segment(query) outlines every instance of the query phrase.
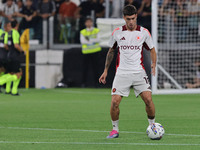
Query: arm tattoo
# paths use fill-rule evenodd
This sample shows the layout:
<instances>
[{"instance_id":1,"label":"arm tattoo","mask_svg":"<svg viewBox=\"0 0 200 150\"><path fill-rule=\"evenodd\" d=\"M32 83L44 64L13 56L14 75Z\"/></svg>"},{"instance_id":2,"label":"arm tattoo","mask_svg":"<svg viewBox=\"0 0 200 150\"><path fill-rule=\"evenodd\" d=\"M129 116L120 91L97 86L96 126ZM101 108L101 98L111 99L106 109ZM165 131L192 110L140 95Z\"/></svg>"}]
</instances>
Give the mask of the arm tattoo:
<instances>
[{"instance_id":1,"label":"arm tattoo","mask_svg":"<svg viewBox=\"0 0 200 150\"><path fill-rule=\"evenodd\" d=\"M105 70L106 68L108 70L113 59L114 55L114 49L110 48L107 54L105 66Z\"/></svg>"}]
</instances>

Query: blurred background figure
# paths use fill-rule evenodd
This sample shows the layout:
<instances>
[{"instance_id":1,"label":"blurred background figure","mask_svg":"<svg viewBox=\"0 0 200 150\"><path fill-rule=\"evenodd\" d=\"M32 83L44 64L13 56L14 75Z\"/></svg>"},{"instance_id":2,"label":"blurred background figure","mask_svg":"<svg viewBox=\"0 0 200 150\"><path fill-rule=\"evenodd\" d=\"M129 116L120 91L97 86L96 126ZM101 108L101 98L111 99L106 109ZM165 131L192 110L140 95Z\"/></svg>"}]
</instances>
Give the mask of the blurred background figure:
<instances>
[{"instance_id":1,"label":"blurred background figure","mask_svg":"<svg viewBox=\"0 0 200 150\"><path fill-rule=\"evenodd\" d=\"M187 41L188 27L188 23L187 19L188 19L187 5L186 0L176 0L175 7L175 21L174 19L175 25L175 29L177 32L176 36L177 35L176 39L178 43L182 43Z\"/></svg>"},{"instance_id":2,"label":"blurred background figure","mask_svg":"<svg viewBox=\"0 0 200 150\"><path fill-rule=\"evenodd\" d=\"M59 11L61 4L66 0L54 0L56 9L56 14L60 13L59 12Z\"/></svg>"},{"instance_id":3,"label":"blurred background figure","mask_svg":"<svg viewBox=\"0 0 200 150\"><path fill-rule=\"evenodd\" d=\"M125 6L128 5L134 5L138 11L138 9L139 9L141 4L139 4L141 3L137 1L139 0L125 0Z\"/></svg>"},{"instance_id":4,"label":"blurred background figure","mask_svg":"<svg viewBox=\"0 0 200 150\"><path fill-rule=\"evenodd\" d=\"M35 8L33 6L33 1L31 0L26 0L25 5L22 9L19 14L20 17L22 17L22 19L20 23L19 30L20 33L22 34L25 29L29 28L30 30L30 38L33 39L31 38L37 39L41 39L42 34L41 27L37 26L39 25L38 21L39 21L37 17L37 12ZM32 37L33 36L35 37Z\"/></svg>"},{"instance_id":5,"label":"blurred background figure","mask_svg":"<svg viewBox=\"0 0 200 150\"><path fill-rule=\"evenodd\" d=\"M189 88L199 88L200 86L200 62L197 61L194 65L197 67L196 76L193 80L192 83L186 83L186 87Z\"/></svg>"},{"instance_id":6,"label":"blurred background figure","mask_svg":"<svg viewBox=\"0 0 200 150\"><path fill-rule=\"evenodd\" d=\"M19 12L22 11L22 10L24 6L23 0L17 0L16 3L18 7L18 10Z\"/></svg>"},{"instance_id":7,"label":"blurred background figure","mask_svg":"<svg viewBox=\"0 0 200 150\"><path fill-rule=\"evenodd\" d=\"M151 14L152 16L151 11L151 4L152 0L143 0L139 9L138 10L138 24L146 28L151 32Z\"/></svg>"},{"instance_id":8,"label":"blurred background figure","mask_svg":"<svg viewBox=\"0 0 200 150\"><path fill-rule=\"evenodd\" d=\"M43 20L47 20L48 22L49 17L54 16L56 13L56 9L54 1L48 0L42 0L38 3L37 12L38 17L39 15L38 21L39 19L38 24L39 29L38 29L41 33L42 35L42 26ZM42 39L41 38L39 39L40 43L42 43ZM47 31L49 28L48 26ZM49 32L46 33L49 34Z\"/></svg>"},{"instance_id":9,"label":"blurred background figure","mask_svg":"<svg viewBox=\"0 0 200 150\"><path fill-rule=\"evenodd\" d=\"M96 20L97 18L101 18L104 17L105 9L105 7L103 5L104 0L98 0L100 1L94 0L87 0L82 2L81 2L77 9L75 13L75 17L78 18L79 18L79 31L80 31L86 27L85 25L85 21L87 17L91 17L93 19L93 23L95 27L96 25ZM80 36L79 38L80 34L79 33L76 37L76 42L79 43L81 42L79 42Z\"/></svg>"},{"instance_id":10,"label":"blurred background figure","mask_svg":"<svg viewBox=\"0 0 200 150\"><path fill-rule=\"evenodd\" d=\"M112 11L111 18L121 18L122 16L122 10L124 6L125 0L112 0Z\"/></svg>"},{"instance_id":11,"label":"blurred background figure","mask_svg":"<svg viewBox=\"0 0 200 150\"><path fill-rule=\"evenodd\" d=\"M200 1L196 0L191 0L186 4L188 4L187 8L188 14L188 25L189 29L188 38L189 42L195 42L199 41L200 38L199 37L200 35L198 35L198 24L200 17L199 19L200 9Z\"/></svg>"},{"instance_id":12,"label":"blurred background figure","mask_svg":"<svg viewBox=\"0 0 200 150\"><path fill-rule=\"evenodd\" d=\"M63 38L65 43L71 42L69 43L74 43L73 39L74 39L76 30L75 32L76 22L75 14L77 7L77 5L73 2L70 1L72 0L64 0L66 1L62 3L59 9L59 19L61 31L60 32L60 38L59 36L60 42Z\"/></svg>"},{"instance_id":13,"label":"blurred background figure","mask_svg":"<svg viewBox=\"0 0 200 150\"><path fill-rule=\"evenodd\" d=\"M79 17L79 30L81 30L85 28L85 21L87 17L89 17L93 18L94 21L94 25L95 24L95 20L94 19L98 18L99 16L99 18L104 17L105 9L103 5L103 2L105 1L99 0L100 1L94 0L89 0L81 2L81 4L79 5L77 10L75 14L78 19Z\"/></svg>"},{"instance_id":14,"label":"blurred background figure","mask_svg":"<svg viewBox=\"0 0 200 150\"><path fill-rule=\"evenodd\" d=\"M101 48L99 44L100 40L99 33L99 29L94 27L93 26L93 21L91 18L87 18L85 22L85 24L86 28L80 31L80 40L82 45L83 63L83 67L82 83L82 87L86 87L87 73L88 75L89 66L92 65L93 72L94 76L95 85L93 86L97 87L98 86L98 82L99 72L98 73L99 67L99 53L101 50Z\"/></svg>"},{"instance_id":15,"label":"blurred background figure","mask_svg":"<svg viewBox=\"0 0 200 150\"><path fill-rule=\"evenodd\" d=\"M37 11L39 16L43 19L48 19L50 17L55 15L56 11L56 9L54 1L48 0L41 0L43 1L39 2Z\"/></svg>"},{"instance_id":16,"label":"blurred background figure","mask_svg":"<svg viewBox=\"0 0 200 150\"><path fill-rule=\"evenodd\" d=\"M6 0L6 3L2 5L0 12L0 15L5 18L4 19L3 21L5 22L6 20L13 21L16 16L17 18L19 10L17 5L16 4L13 0Z\"/></svg>"}]
</instances>

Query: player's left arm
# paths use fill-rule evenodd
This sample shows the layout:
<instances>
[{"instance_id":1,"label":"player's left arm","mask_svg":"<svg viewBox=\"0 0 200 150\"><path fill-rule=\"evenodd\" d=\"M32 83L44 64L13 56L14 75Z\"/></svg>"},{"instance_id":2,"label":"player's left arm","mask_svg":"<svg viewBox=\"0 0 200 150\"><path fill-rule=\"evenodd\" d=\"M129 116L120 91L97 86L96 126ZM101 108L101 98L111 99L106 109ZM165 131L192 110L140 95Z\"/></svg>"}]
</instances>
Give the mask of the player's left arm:
<instances>
[{"instance_id":1,"label":"player's left arm","mask_svg":"<svg viewBox=\"0 0 200 150\"><path fill-rule=\"evenodd\" d=\"M153 76L155 76L156 70L156 68L157 56L154 46L150 51L152 64L151 65L152 72Z\"/></svg>"},{"instance_id":2,"label":"player's left arm","mask_svg":"<svg viewBox=\"0 0 200 150\"><path fill-rule=\"evenodd\" d=\"M20 36L18 32L13 32L13 40L14 46L19 52L24 53L25 53L25 52L20 45L20 40L19 42Z\"/></svg>"}]
</instances>

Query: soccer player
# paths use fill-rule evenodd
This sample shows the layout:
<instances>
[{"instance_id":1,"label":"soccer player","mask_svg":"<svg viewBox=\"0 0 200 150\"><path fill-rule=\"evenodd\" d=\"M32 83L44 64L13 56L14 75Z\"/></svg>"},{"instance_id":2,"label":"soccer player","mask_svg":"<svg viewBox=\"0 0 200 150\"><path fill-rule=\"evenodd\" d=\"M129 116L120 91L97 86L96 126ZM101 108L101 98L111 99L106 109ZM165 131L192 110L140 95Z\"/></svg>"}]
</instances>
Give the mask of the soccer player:
<instances>
[{"instance_id":1,"label":"soccer player","mask_svg":"<svg viewBox=\"0 0 200 150\"><path fill-rule=\"evenodd\" d=\"M21 69L19 57L21 53L24 53L23 49L21 48L19 40L20 40L20 36L18 31L17 31L19 26L18 22L15 20L11 22L11 24L12 30L8 32L8 39L7 43L9 51L8 53L8 57L7 72L9 73L0 78L0 85L7 83L6 84L6 93L10 93L15 96L18 96L18 86L20 82L22 74L22 69ZM11 88L11 82L13 82L12 91Z\"/></svg>"},{"instance_id":2,"label":"soccer player","mask_svg":"<svg viewBox=\"0 0 200 150\"><path fill-rule=\"evenodd\" d=\"M111 117L112 121L113 129L107 137L108 138L115 138L119 137L119 130L118 126L119 120L119 105L123 97L128 97L130 92L130 88L132 85L137 98L140 95L144 102L146 106L146 111L148 118L149 125L155 124L155 109L154 104L152 100L150 84L149 83L148 78L144 69L143 60L143 49L144 45L150 51L151 55L152 65L151 63L152 74L155 75L156 59L156 52L152 40L150 33L147 29L137 25L137 9L132 5L126 5L123 10L123 17L126 23L126 25L120 27L115 29L110 39L109 44L110 48L107 54L104 72L99 79L99 82L105 84L108 71L110 65L113 59L116 47L120 48L119 49L117 61L117 68L115 77L113 82L112 89L112 96L110 112Z\"/></svg>"},{"instance_id":3,"label":"soccer player","mask_svg":"<svg viewBox=\"0 0 200 150\"><path fill-rule=\"evenodd\" d=\"M0 35L0 77L4 75L6 71L7 62L7 58L8 48L6 44L7 44L6 41L7 43L8 32L11 28L10 22L6 22L4 25L4 31L0 29L1 34Z\"/></svg>"},{"instance_id":4,"label":"soccer player","mask_svg":"<svg viewBox=\"0 0 200 150\"><path fill-rule=\"evenodd\" d=\"M1 55L2 51L1 53L2 50L1 49L2 45L0 43L0 78L4 73L5 71L4 70L3 63L1 58L2 54ZM0 38L4 32L1 28L0 31ZM0 88L0 94L2 92L1 89L1 85ZM0 25L1 27L1 22Z\"/></svg>"}]
</instances>

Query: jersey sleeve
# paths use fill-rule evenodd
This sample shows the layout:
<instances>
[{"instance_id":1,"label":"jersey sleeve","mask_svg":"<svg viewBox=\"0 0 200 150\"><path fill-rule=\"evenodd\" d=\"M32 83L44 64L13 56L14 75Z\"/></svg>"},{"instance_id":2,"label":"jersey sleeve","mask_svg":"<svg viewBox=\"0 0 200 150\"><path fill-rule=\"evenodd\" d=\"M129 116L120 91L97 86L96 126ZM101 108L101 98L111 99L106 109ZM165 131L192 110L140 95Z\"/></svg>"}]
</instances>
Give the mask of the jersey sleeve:
<instances>
[{"instance_id":1,"label":"jersey sleeve","mask_svg":"<svg viewBox=\"0 0 200 150\"><path fill-rule=\"evenodd\" d=\"M6 44L7 46L8 42L8 33L6 31L4 38L4 44Z\"/></svg>"},{"instance_id":2,"label":"jersey sleeve","mask_svg":"<svg viewBox=\"0 0 200 150\"><path fill-rule=\"evenodd\" d=\"M118 31L119 29L120 28L116 28L113 32L109 40L108 46L111 48L114 48L114 50L117 46L117 42L115 37L117 29Z\"/></svg>"},{"instance_id":3,"label":"jersey sleeve","mask_svg":"<svg viewBox=\"0 0 200 150\"><path fill-rule=\"evenodd\" d=\"M20 36L18 32L14 30L13 33L13 37L12 35L13 39L13 43L15 44L19 44L20 42L19 43L20 37Z\"/></svg>"},{"instance_id":4,"label":"jersey sleeve","mask_svg":"<svg viewBox=\"0 0 200 150\"><path fill-rule=\"evenodd\" d=\"M152 38L150 32L146 29L144 29L145 35L146 36L145 43L144 42L145 47L147 50L151 50L154 46Z\"/></svg>"}]
</instances>

